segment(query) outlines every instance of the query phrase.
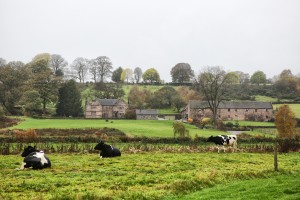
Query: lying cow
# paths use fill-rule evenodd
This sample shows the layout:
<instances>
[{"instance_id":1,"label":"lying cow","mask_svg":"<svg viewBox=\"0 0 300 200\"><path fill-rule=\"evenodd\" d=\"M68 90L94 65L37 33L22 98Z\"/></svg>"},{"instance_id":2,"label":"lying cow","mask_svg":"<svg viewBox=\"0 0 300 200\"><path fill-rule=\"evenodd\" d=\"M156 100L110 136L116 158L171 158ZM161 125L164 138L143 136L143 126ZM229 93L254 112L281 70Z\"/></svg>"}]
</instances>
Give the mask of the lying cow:
<instances>
[{"instance_id":1,"label":"lying cow","mask_svg":"<svg viewBox=\"0 0 300 200\"><path fill-rule=\"evenodd\" d=\"M22 164L20 169L28 168L32 167L34 169L41 169L49 167L51 167L51 163L49 159L49 158L46 157L43 151L40 151L36 149L36 147L29 146L27 147L26 147L21 155L23 157L25 157Z\"/></svg>"},{"instance_id":2,"label":"lying cow","mask_svg":"<svg viewBox=\"0 0 300 200\"><path fill-rule=\"evenodd\" d=\"M224 153L225 151L225 146L229 146L233 147L233 153L237 146L237 136L235 135L219 135L217 136L210 136L207 141L208 142L212 142L216 144L217 146L218 152L219 154L219 146L222 146L223 148Z\"/></svg>"},{"instance_id":3,"label":"lying cow","mask_svg":"<svg viewBox=\"0 0 300 200\"><path fill-rule=\"evenodd\" d=\"M94 149L96 150L100 150L100 158L112 157L121 156L121 153L119 149L112 146L113 145L108 145L106 144L102 141L100 141L95 147Z\"/></svg>"}]
</instances>

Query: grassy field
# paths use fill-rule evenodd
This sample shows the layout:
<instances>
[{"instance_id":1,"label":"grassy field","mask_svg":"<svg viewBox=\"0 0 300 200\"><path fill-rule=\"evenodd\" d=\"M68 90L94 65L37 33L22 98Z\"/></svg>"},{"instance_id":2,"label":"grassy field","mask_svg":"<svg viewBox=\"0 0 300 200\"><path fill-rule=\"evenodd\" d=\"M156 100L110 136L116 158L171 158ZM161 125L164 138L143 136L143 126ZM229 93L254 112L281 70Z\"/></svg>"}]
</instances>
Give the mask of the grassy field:
<instances>
[{"instance_id":1,"label":"grassy field","mask_svg":"<svg viewBox=\"0 0 300 200\"><path fill-rule=\"evenodd\" d=\"M286 105L290 105L289 106L295 114L297 118L300 118L300 104L288 104ZM274 104L273 107L275 111L276 109L277 108L278 108L283 105L285 104Z\"/></svg>"},{"instance_id":2,"label":"grassy field","mask_svg":"<svg viewBox=\"0 0 300 200\"><path fill-rule=\"evenodd\" d=\"M85 119L43 119L23 118L24 120L16 126L12 127L14 129L42 129L47 128L68 129L73 128L71 129L94 128L101 128L106 127L115 128L120 130L124 132L130 136L136 136L159 137L173 137L173 121L169 120L111 120L107 122L105 120ZM187 124L186 123L186 127L188 128L191 138L197 134L198 136L205 137L212 135L217 135L225 132L223 132L216 130L202 129L198 129L197 127Z\"/></svg>"},{"instance_id":3,"label":"grassy field","mask_svg":"<svg viewBox=\"0 0 300 200\"><path fill-rule=\"evenodd\" d=\"M282 191L290 199L300 199L300 182L295 179L300 173L299 153L279 154L279 172L273 172L273 154L235 153L163 153L152 153L124 154L119 158L100 159L98 154L48 154L52 162L52 168L40 170L26 170L20 171L16 170L20 165L22 158L16 155L0 156L0 186L0 197L4 199L126 199L199 199L199 195L205 199L235 199L238 194L245 195L246 199L256 199L270 193L272 197L283 197ZM222 192L221 196L213 196L213 191ZM251 197L249 191L255 192Z\"/></svg>"}]
</instances>

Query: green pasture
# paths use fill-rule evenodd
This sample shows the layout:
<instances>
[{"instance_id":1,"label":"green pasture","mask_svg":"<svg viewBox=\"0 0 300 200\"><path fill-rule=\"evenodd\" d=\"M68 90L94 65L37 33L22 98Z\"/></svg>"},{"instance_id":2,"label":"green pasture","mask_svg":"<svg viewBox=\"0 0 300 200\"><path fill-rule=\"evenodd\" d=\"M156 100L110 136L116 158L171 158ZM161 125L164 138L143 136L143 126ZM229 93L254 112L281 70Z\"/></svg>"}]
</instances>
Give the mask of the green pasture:
<instances>
[{"instance_id":1,"label":"green pasture","mask_svg":"<svg viewBox=\"0 0 300 200\"><path fill-rule=\"evenodd\" d=\"M22 161L22 157L15 155L0 156L0 186L0 196L4 199L116 199L172 199L176 198L197 199L203 195L207 199L213 195L210 191L222 191L232 185L240 187L229 189L236 195L225 195L217 196L223 199L237 199L237 194L243 194L251 190L251 186L262 186L267 183L271 185L267 185L256 190L252 188L256 196L251 197L264 197L268 192L273 197L283 197L281 192L285 192L287 199L300 199L300 182L294 179L300 175L299 153L278 154L279 172L273 172L273 155L264 153L217 153L213 152L207 153L174 153L152 152L150 153L143 153L129 154L123 153L121 157L114 158L100 159L98 154L94 153L68 154L47 154L53 163L51 168L40 170L16 170ZM270 187L273 183L281 185L276 187ZM248 199L258 199L249 197Z\"/></svg>"},{"instance_id":2,"label":"green pasture","mask_svg":"<svg viewBox=\"0 0 300 200\"><path fill-rule=\"evenodd\" d=\"M295 114L296 116L296 118L300 118L300 104L287 104ZM275 110L281 106L285 104L273 104L273 109Z\"/></svg>"},{"instance_id":3,"label":"green pasture","mask_svg":"<svg viewBox=\"0 0 300 200\"><path fill-rule=\"evenodd\" d=\"M100 119L41 119L27 118L23 118L24 120L17 125L10 129L25 129L23 130L32 129L43 129L47 128L68 129L98 128L102 128L106 127L119 129L125 133L129 136L135 136L158 137L173 137L173 122L175 121L169 120L108 120L108 121ZM216 130L206 129L200 129L196 127L186 123L186 127L189 131L190 136L193 137L197 134L200 137L206 137L212 135L224 134L224 132Z\"/></svg>"},{"instance_id":4,"label":"green pasture","mask_svg":"<svg viewBox=\"0 0 300 200\"><path fill-rule=\"evenodd\" d=\"M300 197L300 189L299 174L284 174L268 178L257 179L236 181L222 185L217 185L216 187L204 189L201 191L178 197L174 197L168 198L174 200L183 200L198 199L205 200L220 199L220 194L223 194L221 199L228 200L226 199L245 200L254 200L258 199L269 200L279 199L284 200L298 200Z\"/></svg>"}]
</instances>

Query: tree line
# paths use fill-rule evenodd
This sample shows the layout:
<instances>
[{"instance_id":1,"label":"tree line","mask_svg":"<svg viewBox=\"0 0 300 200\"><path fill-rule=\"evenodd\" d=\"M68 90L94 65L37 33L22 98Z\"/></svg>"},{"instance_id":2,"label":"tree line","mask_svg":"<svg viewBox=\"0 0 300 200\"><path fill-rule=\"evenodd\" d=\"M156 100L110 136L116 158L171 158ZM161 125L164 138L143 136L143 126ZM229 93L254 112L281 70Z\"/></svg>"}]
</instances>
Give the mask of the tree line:
<instances>
[{"instance_id":1,"label":"tree line","mask_svg":"<svg viewBox=\"0 0 300 200\"><path fill-rule=\"evenodd\" d=\"M47 114L47 106L55 107L55 114L59 116L83 116L82 101L97 98L124 98L125 93L122 87L122 83L135 83L158 84L162 83L158 71L154 68L150 68L143 73L140 67L133 69L119 67L113 71L112 63L108 57L102 56L90 60L83 58L76 58L68 67L68 63L62 56L55 54L51 55L46 53L36 55L30 62L25 64L18 61L13 61L8 63L0 57L0 113L33 115L36 114ZM291 70L285 69L271 82L266 79L266 75L261 71L257 71L251 77L249 74L238 71L232 72L227 72L218 66L212 66L203 68L200 74L196 76L189 63L178 63L171 70L172 82L182 86L185 83L190 83L188 87L181 86L176 88L169 85L165 85L158 90L154 92L142 87L134 86L129 92L127 100L131 108L172 108L179 111L187 104L189 100L207 100L211 106L212 112L216 111L219 103L224 100L254 100L254 96L260 94L280 99L289 99L295 101L299 101L300 85L300 78L292 74ZM87 81L89 76L93 82ZM83 92L88 86L90 89ZM111 82L107 80L111 77Z\"/></svg>"}]
</instances>

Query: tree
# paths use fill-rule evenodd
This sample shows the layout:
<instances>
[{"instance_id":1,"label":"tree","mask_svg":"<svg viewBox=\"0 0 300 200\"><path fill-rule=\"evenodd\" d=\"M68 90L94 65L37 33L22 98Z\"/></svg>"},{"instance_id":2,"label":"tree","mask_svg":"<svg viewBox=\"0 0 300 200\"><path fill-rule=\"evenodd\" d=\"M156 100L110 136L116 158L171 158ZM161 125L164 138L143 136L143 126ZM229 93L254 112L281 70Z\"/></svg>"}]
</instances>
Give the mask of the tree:
<instances>
[{"instance_id":1,"label":"tree","mask_svg":"<svg viewBox=\"0 0 300 200\"><path fill-rule=\"evenodd\" d=\"M133 73L132 69L128 68L124 69L121 75L121 79L124 83L126 79L127 84L130 83L128 82L133 80Z\"/></svg>"},{"instance_id":2,"label":"tree","mask_svg":"<svg viewBox=\"0 0 300 200\"><path fill-rule=\"evenodd\" d=\"M251 76L250 81L253 85L254 84L260 85L261 84L265 84L267 80L266 78L266 74L264 72L260 71L257 71Z\"/></svg>"},{"instance_id":3,"label":"tree","mask_svg":"<svg viewBox=\"0 0 300 200\"><path fill-rule=\"evenodd\" d=\"M177 111L178 112L179 112L181 108L182 108L186 105L182 97L178 94L172 97L172 105Z\"/></svg>"},{"instance_id":4,"label":"tree","mask_svg":"<svg viewBox=\"0 0 300 200\"><path fill-rule=\"evenodd\" d=\"M112 76L112 81L117 82L115 83L120 83L121 81L121 75L123 71L122 67L118 67L117 69L113 71Z\"/></svg>"},{"instance_id":5,"label":"tree","mask_svg":"<svg viewBox=\"0 0 300 200\"><path fill-rule=\"evenodd\" d=\"M284 106L280 106L275 116L275 124L278 131L278 134L279 138L291 138L296 132L296 127L297 123L296 118L294 113L288 105L282 105Z\"/></svg>"},{"instance_id":6,"label":"tree","mask_svg":"<svg viewBox=\"0 0 300 200\"><path fill-rule=\"evenodd\" d=\"M250 75L247 73L246 73L239 71L235 71L235 72L239 77L240 84L249 84L250 80Z\"/></svg>"},{"instance_id":7,"label":"tree","mask_svg":"<svg viewBox=\"0 0 300 200\"><path fill-rule=\"evenodd\" d=\"M180 138L182 138L190 135L189 134L188 128L187 130L184 124L185 123L180 122L176 121L178 122L174 122L173 125L173 129L174 137L175 139L176 135L179 135Z\"/></svg>"},{"instance_id":8,"label":"tree","mask_svg":"<svg viewBox=\"0 0 300 200\"><path fill-rule=\"evenodd\" d=\"M42 105L43 105L42 109L44 114L46 113L46 105L51 102L55 102L57 99L58 86L60 79L55 77L52 71L48 66L48 61L45 59L39 59L36 61L32 61L30 64L31 74L30 83L33 89L37 91L39 93L42 100Z\"/></svg>"},{"instance_id":9,"label":"tree","mask_svg":"<svg viewBox=\"0 0 300 200\"><path fill-rule=\"evenodd\" d=\"M40 95L37 91L33 90L30 90L25 92L24 93L19 103L24 106L23 107L25 112L25 115L33 116L32 115L41 113L42 109L41 110L42 100L40 97Z\"/></svg>"},{"instance_id":10,"label":"tree","mask_svg":"<svg viewBox=\"0 0 300 200\"><path fill-rule=\"evenodd\" d=\"M150 82L151 85L152 83L157 82L157 83L160 82L160 78L159 74L156 69L152 68L149 68L151 69L146 70L144 74L143 75L143 80L146 82Z\"/></svg>"},{"instance_id":11,"label":"tree","mask_svg":"<svg viewBox=\"0 0 300 200\"><path fill-rule=\"evenodd\" d=\"M175 65L171 70L172 81L175 82L182 83L186 82L190 82L191 78L194 77L194 72L191 68L191 66L187 63L179 63Z\"/></svg>"},{"instance_id":12,"label":"tree","mask_svg":"<svg viewBox=\"0 0 300 200\"><path fill-rule=\"evenodd\" d=\"M274 86L277 92L278 98L282 97L282 96L284 97L289 96L287 97L298 96L299 98L299 93L298 88L300 88L300 83L297 79L297 77L292 74L291 70L284 69L280 74L278 78L274 84Z\"/></svg>"},{"instance_id":13,"label":"tree","mask_svg":"<svg viewBox=\"0 0 300 200\"><path fill-rule=\"evenodd\" d=\"M97 98L104 99L115 99L122 98L125 94L124 89L123 91L122 85L118 84L114 84L99 82L97 83L96 83L94 88L95 90L95 94L93 95Z\"/></svg>"},{"instance_id":14,"label":"tree","mask_svg":"<svg viewBox=\"0 0 300 200\"><path fill-rule=\"evenodd\" d=\"M177 91L172 87L168 86L165 86L154 92L153 98L151 100L151 107L154 108L171 108L172 104L172 98L177 95L178 95Z\"/></svg>"},{"instance_id":15,"label":"tree","mask_svg":"<svg viewBox=\"0 0 300 200\"><path fill-rule=\"evenodd\" d=\"M137 85L134 85L130 90L128 96L128 102L131 108L142 109L148 107L148 99L150 99L151 94L150 90L145 89L141 90L140 89Z\"/></svg>"},{"instance_id":16,"label":"tree","mask_svg":"<svg viewBox=\"0 0 300 200\"><path fill-rule=\"evenodd\" d=\"M64 69L68 64L68 63L62 56L57 54L52 54L54 55L50 55L49 63L49 67L53 70L52 71L55 75L56 76L63 76L64 74Z\"/></svg>"},{"instance_id":17,"label":"tree","mask_svg":"<svg viewBox=\"0 0 300 200\"><path fill-rule=\"evenodd\" d=\"M88 69L92 76L92 81L93 79L95 84L97 81L97 77L98 73L96 72L98 72L97 63L95 59L90 60L88 61L89 63L89 69Z\"/></svg>"},{"instance_id":18,"label":"tree","mask_svg":"<svg viewBox=\"0 0 300 200\"><path fill-rule=\"evenodd\" d=\"M80 83L85 81L89 67L89 63L88 59L82 58L83 57L79 57L75 59L71 65L71 68L73 72L75 72L74 78L78 79L80 82Z\"/></svg>"},{"instance_id":19,"label":"tree","mask_svg":"<svg viewBox=\"0 0 300 200\"><path fill-rule=\"evenodd\" d=\"M137 66L134 70L134 78L137 84L141 81L142 77L142 73L143 75L142 70L142 69L138 67Z\"/></svg>"},{"instance_id":20,"label":"tree","mask_svg":"<svg viewBox=\"0 0 300 200\"><path fill-rule=\"evenodd\" d=\"M227 80L229 84L239 84L240 83L239 76L236 72L231 72L227 73Z\"/></svg>"},{"instance_id":21,"label":"tree","mask_svg":"<svg viewBox=\"0 0 300 200\"><path fill-rule=\"evenodd\" d=\"M182 98L186 105L187 103L188 105L189 100L201 100L202 98L199 93L199 92L196 91L185 86L179 86L178 88L177 86L177 91L180 97Z\"/></svg>"},{"instance_id":22,"label":"tree","mask_svg":"<svg viewBox=\"0 0 300 200\"><path fill-rule=\"evenodd\" d=\"M217 116L218 108L220 103L223 99L225 94L228 83L227 84L227 79L228 77L225 71L220 68L219 66L214 66L216 67L207 67L199 76L199 82L200 90L204 95L207 102L212 113L212 123L216 128L217 124Z\"/></svg>"},{"instance_id":23,"label":"tree","mask_svg":"<svg viewBox=\"0 0 300 200\"><path fill-rule=\"evenodd\" d=\"M58 101L56 107L56 112L58 116L64 116L68 117L70 116L75 117L82 116L83 112L81 98L80 92L76 86L76 82L74 80L70 80L63 84L61 88L59 88L59 92Z\"/></svg>"},{"instance_id":24,"label":"tree","mask_svg":"<svg viewBox=\"0 0 300 200\"><path fill-rule=\"evenodd\" d=\"M26 86L25 84L28 79L28 72L26 68L22 62L9 62L8 64L2 67L0 67L0 101L5 110L14 115L20 114L22 113L19 113L15 106L22 96L23 92L24 91Z\"/></svg>"},{"instance_id":25,"label":"tree","mask_svg":"<svg viewBox=\"0 0 300 200\"><path fill-rule=\"evenodd\" d=\"M105 56L100 56L95 59L94 60L94 64L95 64L98 76L99 76L100 82L104 82L104 79L109 76L111 75L112 71L111 71L113 67L112 68L112 64L109 58Z\"/></svg>"},{"instance_id":26,"label":"tree","mask_svg":"<svg viewBox=\"0 0 300 200\"><path fill-rule=\"evenodd\" d=\"M275 116L275 123L278 133L277 137L280 138L292 138L292 136L294 136L296 132L296 125L297 123L294 112L292 111L288 105L284 105L280 106ZM274 148L274 170L277 171L278 171L278 160L277 155L278 143L276 138ZM280 140L283 150L285 147L284 148L285 145L284 140L282 140L281 142ZM289 145L288 143L286 150L284 151L288 151Z\"/></svg>"}]
</instances>

